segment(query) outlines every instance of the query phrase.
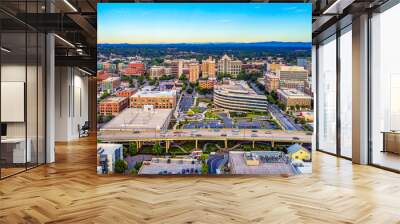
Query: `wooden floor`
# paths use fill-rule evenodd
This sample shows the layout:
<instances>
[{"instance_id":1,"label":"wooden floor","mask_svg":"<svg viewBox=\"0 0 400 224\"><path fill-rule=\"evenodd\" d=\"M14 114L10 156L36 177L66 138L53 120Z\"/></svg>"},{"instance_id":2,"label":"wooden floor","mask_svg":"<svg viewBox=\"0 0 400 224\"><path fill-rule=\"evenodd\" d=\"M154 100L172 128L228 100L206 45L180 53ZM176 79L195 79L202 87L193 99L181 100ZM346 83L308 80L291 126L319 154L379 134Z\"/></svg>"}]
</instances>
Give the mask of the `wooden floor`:
<instances>
[{"instance_id":1,"label":"wooden floor","mask_svg":"<svg viewBox=\"0 0 400 224\"><path fill-rule=\"evenodd\" d=\"M373 155L373 163L378 165L386 167L397 170L400 170L400 155L398 154L393 153L389 152L383 152L376 150Z\"/></svg>"},{"instance_id":2,"label":"wooden floor","mask_svg":"<svg viewBox=\"0 0 400 224\"><path fill-rule=\"evenodd\" d=\"M120 177L116 176L100 177L95 174L95 139L86 139L81 141L57 145L57 163L37 168L0 181L0 223L173 223L327 223L400 223L400 175L368 166L353 165L348 161L318 152L314 154L314 174L291 177L210 177Z\"/></svg>"}]
</instances>

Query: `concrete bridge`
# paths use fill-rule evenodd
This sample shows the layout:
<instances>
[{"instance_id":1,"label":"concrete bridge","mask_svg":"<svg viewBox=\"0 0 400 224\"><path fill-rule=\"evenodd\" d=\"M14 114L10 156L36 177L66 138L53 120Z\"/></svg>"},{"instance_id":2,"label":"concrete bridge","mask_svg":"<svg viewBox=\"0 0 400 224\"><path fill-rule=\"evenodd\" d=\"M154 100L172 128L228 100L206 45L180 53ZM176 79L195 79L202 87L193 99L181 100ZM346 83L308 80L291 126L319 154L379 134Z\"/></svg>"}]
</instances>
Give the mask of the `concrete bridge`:
<instances>
[{"instance_id":1,"label":"concrete bridge","mask_svg":"<svg viewBox=\"0 0 400 224\"><path fill-rule=\"evenodd\" d=\"M228 141L245 141L252 142L253 148L256 142L270 142L272 147L276 143L286 143L290 144L297 143L301 144L306 143L311 143L312 139L311 133L302 131L273 130L267 129L188 129L170 130L162 131L154 129L138 130L128 130L124 129L120 130L112 129L114 130L100 130L98 133L98 139L103 142L135 142L139 149L143 144L143 142L158 142L162 141L165 142L167 152L173 141L195 141L195 148L198 148L198 141L223 141L226 149L228 146Z\"/></svg>"}]
</instances>

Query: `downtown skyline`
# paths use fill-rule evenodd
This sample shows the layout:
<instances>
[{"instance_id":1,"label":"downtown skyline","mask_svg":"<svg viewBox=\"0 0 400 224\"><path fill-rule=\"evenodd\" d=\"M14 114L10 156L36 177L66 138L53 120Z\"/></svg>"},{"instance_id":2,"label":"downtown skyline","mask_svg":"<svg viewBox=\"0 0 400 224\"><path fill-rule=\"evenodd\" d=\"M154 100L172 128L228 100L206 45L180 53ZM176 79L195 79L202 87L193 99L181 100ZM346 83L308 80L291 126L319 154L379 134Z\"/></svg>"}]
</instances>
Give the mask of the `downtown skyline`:
<instances>
[{"instance_id":1,"label":"downtown skyline","mask_svg":"<svg viewBox=\"0 0 400 224\"><path fill-rule=\"evenodd\" d=\"M311 4L276 3L272 4L260 3L207 3L203 4L193 3L187 4L161 3L112 3L99 3L98 8L98 44L117 44L121 43L134 44L155 44L178 43L229 43L280 42L311 42Z\"/></svg>"}]
</instances>

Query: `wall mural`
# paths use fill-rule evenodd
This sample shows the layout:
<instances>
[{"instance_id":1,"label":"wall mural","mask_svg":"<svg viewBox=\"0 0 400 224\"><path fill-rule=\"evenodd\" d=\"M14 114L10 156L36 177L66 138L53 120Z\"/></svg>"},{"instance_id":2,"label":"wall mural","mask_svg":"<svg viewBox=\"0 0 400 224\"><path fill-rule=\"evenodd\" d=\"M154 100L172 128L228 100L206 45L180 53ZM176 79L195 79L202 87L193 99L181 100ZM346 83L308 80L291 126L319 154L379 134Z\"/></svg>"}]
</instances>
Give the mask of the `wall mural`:
<instances>
[{"instance_id":1,"label":"wall mural","mask_svg":"<svg viewBox=\"0 0 400 224\"><path fill-rule=\"evenodd\" d=\"M97 174L119 173L126 175L188 175L253 174L287 176L312 172L311 144L313 131L313 88L311 76L311 33L312 5L307 3L111 3L98 3L98 49L97 78L98 118Z\"/></svg>"}]
</instances>

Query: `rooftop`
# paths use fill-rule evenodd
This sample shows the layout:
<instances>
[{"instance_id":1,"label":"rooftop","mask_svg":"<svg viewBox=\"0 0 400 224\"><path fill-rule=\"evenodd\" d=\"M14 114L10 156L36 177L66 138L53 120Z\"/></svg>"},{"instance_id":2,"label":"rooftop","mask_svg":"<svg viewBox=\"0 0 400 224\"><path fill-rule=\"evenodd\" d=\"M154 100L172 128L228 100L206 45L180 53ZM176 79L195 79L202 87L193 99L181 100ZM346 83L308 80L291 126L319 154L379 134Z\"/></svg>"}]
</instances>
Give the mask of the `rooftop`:
<instances>
[{"instance_id":1,"label":"rooftop","mask_svg":"<svg viewBox=\"0 0 400 224\"><path fill-rule=\"evenodd\" d=\"M163 66L154 65L153 67L152 65L150 69L164 69L167 67Z\"/></svg>"},{"instance_id":2,"label":"rooftop","mask_svg":"<svg viewBox=\"0 0 400 224\"><path fill-rule=\"evenodd\" d=\"M280 69L280 71L297 72L295 71L300 72L306 72L308 71L303 68L305 67L299 66L281 66Z\"/></svg>"},{"instance_id":3,"label":"rooftop","mask_svg":"<svg viewBox=\"0 0 400 224\"><path fill-rule=\"evenodd\" d=\"M123 89L117 92L134 92L138 89L134 88L126 88L124 89Z\"/></svg>"},{"instance_id":4,"label":"rooftop","mask_svg":"<svg viewBox=\"0 0 400 224\"><path fill-rule=\"evenodd\" d=\"M176 96L176 92L175 90L165 91L151 91L141 90L137 92L132 96L139 97L172 97Z\"/></svg>"},{"instance_id":5,"label":"rooftop","mask_svg":"<svg viewBox=\"0 0 400 224\"><path fill-rule=\"evenodd\" d=\"M153 158L151 159L153 160L144 162L139 172L139 174L201 174L201 170L202 166L200 161L193 159L177 159L171 158L169 163L168 164L167 159L163 158Z\"/></svg>"},{"instance_id":6,"label":"rooftop","mask_svg":"<svg viewBox=\"0 0 400 224\"><path fill-rule=\"evenodd\" d=\"M307 150L306 149L297 143L295 144L294 144L287 148L288 153L295 153L300 150L303 149Z\"/></svg>"},{"instance_id":7,"label":"rooftop","mask_svg":"<svg viewBox=\"0 0 400 224\"><path fill-rule=\"evenodd\" d=\"M276 91L287 97L291 97L304 98L312 98L312 97L299 90L290 88L291 89L287 89L284 88L280 89L279 89Z\"/></svg>"},{"instance_id":8,"label":"rooftop","mask_svg":"<svg viewBox=\"0 0 400 224\"><path fill-rule=\"evenodd\" d=\"M242 80L238 81L234 80L229 80L228 82L230 83L226 84L217 85L215 91L224 92L222 93L228 94L233 96L236 95L242 97L246 96L250 97L263 98L267 98L263 95L260 95L258 94L251 88L249 86L246 82Z\"/></svg>"},{"instance_id":9,"label":"rooftop","mask_svg":"<svg viewBox=\"0 0 400 224\"><path fill-rule=\"evenodd\" d=\"M98 143L97 145L97 149L98 153L105 154L113 154L116 149L122 148L122 144L118 144L104 143Z\"/></svg>"},{"instance_id":10,"label":"rooftop","mask_svg":"<svg viewBox=\"0 0 400 224\"><path fill-rule=\"evenodd\" d=\"M100 103L106 103L117 102L121 102L126 99L126 97L122 97L112 96L114 97L109 97L101 101Z\"/></svg>"},{"instance_id":11,"label":"rooftop","mask_svg":"<svg viewBox=\"0 0 400 224\"><path fill-rule=\"evenodd\" d=\"M255 175L259 174L268 175L292 175L296 173L295 169L290 163L277 161L271 162L261 162L257 165L251 166L246 165L244 153L246 152L236 151L229 151L229 161L231 165L231 174L250 174ZM252 155L245 155L247 156L260 157L264 156L265 157L274 157L275 153L272 154L268 153L263 153L256 151L251 152Z\"/></svg>"},{"instance_id":12,"label":"rooftop","mask_svg":"<svg viewBox=\"0 0 400 224\"><path fill-rule=\"evenodd\" d=\"M158 109L146 110L139 108L127 108L124 110L101 128L102 130L109 129L158 129L162 127L165 123L172 112L172 109Z\"/></svg>"},{"instance_id":13,"label":"rooftop","mask_svg":"<svg viewBox=\"0 0 400 224\"><path fill-rule=\"evenodd\" d=\"M109 81L120 80L120 77L109 77L106 79L102 81Z\"/></svg>"}]
</instances>

